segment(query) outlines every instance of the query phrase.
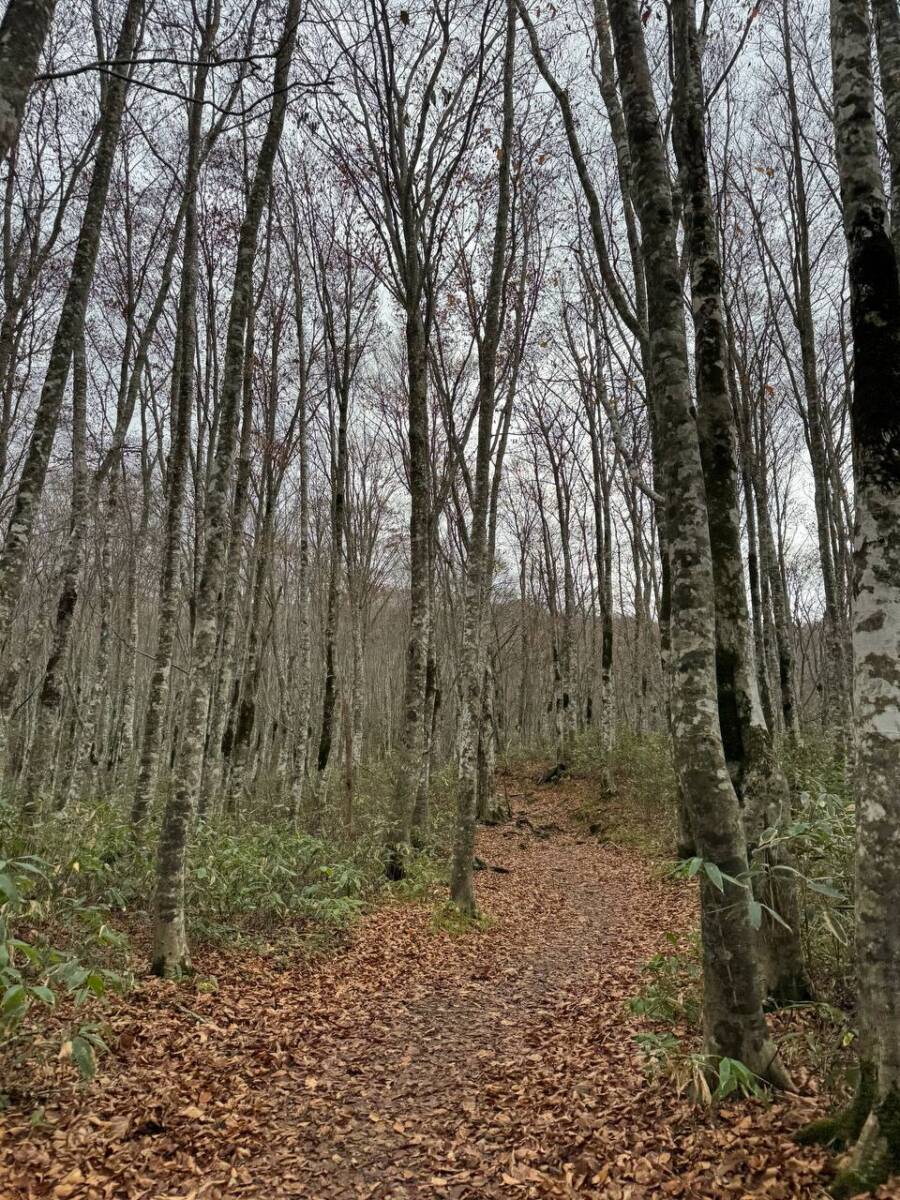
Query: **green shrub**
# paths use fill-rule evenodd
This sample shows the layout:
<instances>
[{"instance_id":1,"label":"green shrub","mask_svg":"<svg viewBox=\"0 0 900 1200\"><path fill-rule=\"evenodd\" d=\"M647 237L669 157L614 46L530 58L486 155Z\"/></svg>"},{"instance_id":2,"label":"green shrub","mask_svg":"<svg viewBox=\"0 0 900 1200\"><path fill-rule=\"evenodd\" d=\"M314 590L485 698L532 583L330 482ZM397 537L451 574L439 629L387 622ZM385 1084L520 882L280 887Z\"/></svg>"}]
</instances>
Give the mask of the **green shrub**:
<instances>
[{"instance_id":1,"label":"green shrub","mask_svg":"<svg viewBox=\"0 0 900 1200\"><path fill-rule=\"evenodd\" d=\"M189 839L186 910L193 933L214 938L236 927L259 933L297 917L343 925L358 912L377 872L373 860L366 861L366 843L359 843L352 859L336 846L287 826L222 817L196 823ZM111 912L147 911L155 888L156 826L134 833L124 815L110 803L102 802L78 807L47 821L39 832L41 855L49 865L57 899Z\"/></svg>"},{"instance_id":2,"label":"green shrub","mask_svg":"<svg viewBox=\"0 0 900 1200\"><path fill-rule=\"evenodd\" d=\"M662 1077L672 1084L679 1094L685 1093L698 1103L707 1107L715 1105L732 1096L762 1098L767 1094L764 1081L740 1060L713 1056L685 1049L680 1039L672 1034L647 1033L634 1035L634 1039L644 1055L649 1074L655 1078Z\"/></svg>"},{"instance_id":3,"label":"green shrub","mask_svg":"<svg viewBox=\"0 0 900 1200\"><path fill-rule=\"evenodd\" d=\"M34 1019L35 1009L52 1010L63 996L71 999L78 1010L104 997L109 990L125 990L131 982L127 975L104 964L110 948L122 954L127 948L124 938L104 924L101 911L70 896L51 865L34 855L0 861L0 1040L8 1051L14 1044L22 1048L40 1039L41 1022ZM106 1049L98 1024L75 1021L51 1040L48 1049L73 1062L84 1079L94 1074L97 1053ZM62 929L82 950L60 949L47 938L46 929Z\"/></svg>"},{"instance_id":4,"label":"green shrub","mask_svg":"<svg viewBox=\"0 0 900 1200\"><path fill-rule=\"evenodd\" d=\"M694 1027L700 1026L701 978L699 935L680 937L672 933L666 933L666 939L672 952L655 954L642 968L647 981L641 992L629 1000L628 1007L631 1013L653 1023L675 1024L682 1023Z\"/></svg>"},{"instance_id":5,"label":"green shrub","mask_svg":"<svg viewBox=\"0 0 900 1200\"><path fill-rule=\"evenodd\" d=\"M408 858L406 873L403 879L390 885L390 893L398 900L408 901L433 899L439 892L444 892L449 885L449 864L446 856L440 856L425 852L418 852Z\"/></svg>"},{"instance_id":6,"label":"green shrub","mask_svg":"<svg viewBox=\"0 0 900 1200\"><path fill-rule=\"evenodd\" d=\"M365 876L354 863L332 860L324 842L311 836L269 826L239 830L210 823L199 826L191 843L186 912L197 931L211 935L231 925L253 932L267 931L296 917L343 925L359 911L365 886Z\"/></svg>"},{"instance_id":7,"label":"green shrub","mask_svg":"<svg viewBox=\"0 0 900 1200\"><path fill-rule=\"evenodd\" d=\"M814 730L805 730L801 741L785 740L779 749L782 763L794 794L808 793L814 795L825 793L847 797L848 793L848 765L842 748L823 732Z\"/></svg>"},{"instance_id":8,"label":"green shrub","mask_svg":"<svg viewBox=\"0 0 900 1200\"><path fill-rule=\"evenodd\" d=\"M607 753L601 751L598 734L594 731L580 735L576 741L572 767L573 775L589 777L595 789L584 799L577 815L587 825L596 826L601 835L624 845L632 846L655 857L671 856L675 841L676 817L676 782L669 738L664 734L649 733L639 734L620 728L616 732L613 748Z\"/></svg>"},{"instance_id":9,"label":"green shrub","mask_svg":"<svg viewBox=\"0 0 900 1200\"><path fill-rule=\"evenodd\" d=\"M462 911L454 902L446 901L436 905L432 911L431 928L433 932L445 932L453 936L461 936L471 933L480 933L492 928L492 919L481 915L472 916Z\"/></svg>"},{"instance_id":10,"label":"green shrub","mask_svg":"<svg viewBox=\"0 0 900 1200\"><path fill-rule=\"evenodd\" d=\"M853 911L853 882L855 839L854 811L849 789L847 766L843 751L821 732L805 731L801 743L787 742L781 747L782 761L792 790L792 817L786 828L764 832L758 852L765 852L767 842L777 838L788 844L801 889L802 917L801 933L806 959L816 997L827 1005L847 1008L854 1004Z\"/></svg>"},{"instance_id":11,"label":"green shrub","mask_svg":"<svg viewBox=\"0 0 900 1200\"><path fill-rule=\"evenodd\" d=\"M634 1040L641 1050L651 1077L662 1077L671 1082L679 1093L686 1092L697 1102L707 1106L715 1104L733 1095L758 1097L763 1094L764 1084L744 1063L734 1059L711 1056L690 1048L697 1043L701 1022L702 971L700 964L700 944L698 935L682 938L667 932L666 937L672 952L655 954L642 968L647 981L641 991L628 1002L629 1012L651 1024L667 1027L634 1034Z\"/></svg>"},{"instance_id":12,"label":"green shrub","mask_svg":"<svg viewBox=\"0 0 900 1200\"><path fill-rule=\"evenodd\" d=\"M825 792L813 793L803 792L796 802L792 822L783 833L793 853L802 889L803 913L802 937L816 996L841 1007L853 1004L855 969L853 935L853 882L855 837L853 805L844 794Z\"/></svg>"}]
</instances>

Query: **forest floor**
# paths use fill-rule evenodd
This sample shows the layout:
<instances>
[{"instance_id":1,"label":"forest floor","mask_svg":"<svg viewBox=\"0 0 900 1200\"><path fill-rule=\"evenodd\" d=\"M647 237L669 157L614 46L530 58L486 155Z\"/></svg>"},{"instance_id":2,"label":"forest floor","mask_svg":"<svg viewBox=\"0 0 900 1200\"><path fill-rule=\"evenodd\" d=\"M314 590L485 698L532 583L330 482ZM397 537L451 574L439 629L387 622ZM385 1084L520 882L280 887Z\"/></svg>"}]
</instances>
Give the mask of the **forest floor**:
<instances>
[{"instance_id":1,"label":"forest floor","mask_svg":"<svg viewBox=\"0 0 900 1200\"><path fill-rule=\"evenodd\" d=\"M48 1100L37 1125L25 1106L0 1114L0 1198L308 1197L312 1200L584 1196L629 1200L657 1197L763 1197L797 1200L824 1196L826 1155L792 1144L789 1133L819 1110L816 1095L726 1102L713 1113L677 1096L670 1082L650 1080L633 1036L641 1027L625 1004L642 987L642 965L665 945L665 933L690 930L696 905L692 888L667 881L645 857L590 834L573 819L585 781L544 788L522 778L507 780L514 820L479 833L478 854L490 867L476 876L485 928L454 934L441 926L432 903L390 903L360 919L339 951L308 960L282 954L201 952L196 966L218 989L198 992L196 984L143 980L109 1015L112 1048L91 1085L66 1085Z\"/></svg>"}]
</instances>

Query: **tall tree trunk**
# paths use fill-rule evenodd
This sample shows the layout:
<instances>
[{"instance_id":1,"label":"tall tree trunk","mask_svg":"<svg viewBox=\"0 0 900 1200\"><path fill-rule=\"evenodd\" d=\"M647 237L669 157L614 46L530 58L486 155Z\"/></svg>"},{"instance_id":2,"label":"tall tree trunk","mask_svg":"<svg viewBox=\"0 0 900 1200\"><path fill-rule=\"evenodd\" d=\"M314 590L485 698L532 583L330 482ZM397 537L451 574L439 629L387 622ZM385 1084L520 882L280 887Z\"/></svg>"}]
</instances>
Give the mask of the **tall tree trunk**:
<instances>
[{"instance_id":1,"label":"tall tree trunk","mask_svg":"<svg viewBox=\"0 0 900 1200\"><path fill-rule=\"evenodd\" d=\"M121 696L118 728L115 744L114 770L116 791L123 798L133 784L133 765L135 741L138 641L139 634L138 611L138 576L149 524L149 490L145 482L138 528L133 532L129 546L125 596L125 612L120 653Z\"/></svg>"},{"instance_id":2,"label":"tall tree trunk","mask_svg":"<svg viewBox=\"0 0 900 1200\"><path fill-rule=\"evenodd\" d=\"M424 751L424 727L428 634L430 618L430 478L427 337L421 306L421 281L416 280L416 286L408 288L412 305L406 313L406 340L408 383L410 518L410 622L405 665L402 742L397 754L393 798L394 814L387 848L386 871L388 878L399 879L405 874L405 860L409 849L413 816ZM418 256L417 240L412 234L408 240L408 255Z\"/></svg>"},{"instance_id":3,"label":"tall tree trunk","mask_svg":"<svg viewBox=\"0 0 900 1200\"><path fill-rule=\"evenodd\" d=\"M237 719L241 690L240 670L236 669L238 616L241 596L240 579L244 552L245 526L250 496L253 441L253 390L252 386L254 333L252 326L255 314L251 311L245 338L241 428L231 519L231 525L220 610L216 679L211 697L198 808L201 815L207 814L220 797L233 750L234 726Z\"/></svg>"},{"instance_id":4,"label":"tall tree trunk","mask_svg":"<svg viewBox=\"0 0 900 1200\"><path fill-rule=\"evenodd\" d=\"M7 643L17 600L20 595L33 522L40 502L76 340L82 335L85 313L95 270L109 185L125 107L131 71L130 66L108 79L100 120L101 128L92 176L60 317L50 350L47 369L0 559L0 643ZM116 60L129 62L133 55L143 9L143 0L128 0L120 31L116 51Z\"/></svg>"},{"instance_id":5,"label":"tall tree trunk","mask_svg":"<svg viewBox=\"0 0 900 1200\"><path fill-rule=\"evenodd\" d=\"M479 821L495 822L508 814L498 799L496 793L497 724L496 681L491 655L489 651L485 656L485 669L482 687L482 709L479 732L477 767L477 811Z\"/></svg>"},{"instance_id":6,"label":"tall tree trunk","mask_svg":"<svg viewBox=\"0 0 900 1200\"><path fill-rule=\"evenodd\" d=\"M750 618L753 640L753 654L758 689L763 712L767 727L773 737L777 737L783 726L781 708L773 703L772 684L769 667L773 657L769 634L771 622L763 608L763 593L761 584L759 543L755 499L749 471L744 466L740 474L747 528L747 568L750 605Z\"/></svg>"},{"instance_id":7,"label":"tall tree trunk","mask_svg":"<svg viewBox=\"0 0 900 1200\"><path fill-rule=\"evenodd\" d=\"M184 901L187 836L199 789L217 631L217 602L222 586L228 540L228 498L238 424L246 325L252 306L253 274L260 222L269 195L287 104L287 88L302 0L289 0L275 64L272 105L240 231L223 369L218 438L206 496L206 538L197 601L190 678L181 746L161 828L154 907L152 971L165 977L191 967L186 934Z\"/></svg>"},{"instance_id":8,"label":"tall tree trunk","mask_svg":"<svg viewBox=\"0 0 900 1200\"><path fill-rule=\"evenodd\" d=\"M263 510L259 524L243 669L241 693L231 748L231 766L229 778L229 810L235 812L245 791L251 738L257 721L257 706L262 672L264 645L264 600L269 583L273 544L275 512L277 493L270 448L275 446L275 417L277 408L279 341L277 332L273 339L271 369L271 382L266 433L266 450L263 467L264 495L261 501Z\"/></svg>"},{"instance_id":9,"label":"tall tree trunk","mask_svg":"<svg viewBox=\"0 0 900 1200\"><path fill-rule=\"evenodd\" d=\"M346 717L346 735L348 743L346 770L347 808L352 811L362 758L364 728L363 723L365 655L364 633L365 619L362 601L351 593L356 589L351 589L350 619L352 646L352 660L349 707Z\"/></svg>"},{"instance_id":10,"label":"tall tree trunk","mask_svg":"<svg viewBox=\"0 0 900 1200\"><path fill-rule=\"evenodd\" d=\"M311 701L310 563L309 542L309 464L307 383L308 373L303 293L298 250L296 244L292 249L291 262L294 303L294 318L300 365L299 394L297 408L297 451L299 487L297 587L298 677L290 750L292 770L289 807L292 823L297 825L301 818L308 759Z\"/></svg>"},{"instance_id":11,"label":"tall tree trunk","mask_svg":"<svg viewBox=\"0 0 900 1200\"><path fill-rule=\"evenodd\" d=\"M179 614L179 591L183 517L189 460L194 388L194 361L197 335L196 312L198 233L197 191L201 160L203 107L216 22L209 10L199 50L188 128L188 145L185 181L186 201L183 256L171 390L172 404L171 437L167 475L166 521L159 592L156 649L144 718L139 765L132 801L131 818L134 827L144 823L156 790L165 731L172 661Z\"/></svg>"},{"instance_id":12,"label":"tall tree trunk","mask_svg":"<svg viewBox=\"0 0 900 1200\"><path fill-rule=\"evenodd\" d=\"M479 379L476 402L478 414L476 460L466 569L463 641L461 652L461 697L459 741L460 757L457 812L450 891L451 899L465 914L476 913L473 867L478 798L478 761L479 729L484 737L482 695L485 679L485 628L484 611L491 584L490 540L488 527L491 492L490 470L496 394L496 368L501 329L501 310L510 210L510 180L514 109L513 82L515 38L515 0L506 0L506 37L503 74L503 127L499 155L498 195L491 261L478 354Z\"/></svg>"},{"instance_id":13,"label":"tall tree trunk","mask_svg":"<svg viewBox=\"0 0 900 1200\"><path fill-rule=\"evenodd\" d=\"M873 11L877 53L884 107L885 130L890 162L890 219L892 240L896 254L900 257L900 13L894 0L873 0Z\"/></svg>"},{"instance_id":14,"label":"tall tree trunk","mask_svg":"<svg viewBox=\"0 0 900 1200\"><path fill-rule=\"evenodd\" d=\"M890 236L877 146L868 13L865 0L831 0L831 22L836 146L847 247L851 321L854 347L852 422L856 511L853 627L856 751L853 782L857 821L856 918L863 1087L844 1132L858 1139L831 1192L837 1197L873 1190L900 1168L900 929L900 872L897 851L900 814L900 521L900 285L897 256ZM886 107L898 98L885 92Z\"/></svg>"},{"instance_id":15,"label":"tall tree trunk","mask_svg":"<svg viewBox=\"0 0 900 1200\"><path fill-rule=\"evenodd\" d=\"M332 459L331 502L331 543L324 637L324 678L322 712L317 758L317 772L321 786L330 758L337 693L336 646L339 612L340 584L343 568L343 545L345 518L345 499L347 468L347 428L350 394L350 380L336 362L336 382L335 386L338 414L336 437L337 444ZM345 361L349 347L344 346L342 356ZM349 340L349 328L345 334Z\"/></svg>"},{"instance_id":16,"label":"tall tree trunk","mask_svg":"<svg viewBox=\"0 0 900 1200\"><path fill-rule=\"evenodd\" d=\"M433 757L435 724L439 700L436 652L436 638L434 617L435 601L433 567L433 543L430 551L431 569L424 693L422 715L422 755L417 774L412 823L412 835L414 840L421 840L427 832L431 820L430 797L431 770Z\"/></svg>"},{"instance_id":17,"label":"tall tree trunk","mask_svg":"<svg viewBox=\"0 0 900 1200\"><path fill-rule=\"evenodd\" d=\"M118 479L114 474L110 480L106 514L100 515L98 590L99 625L97 646L92 665L93 678L81 728L75 735L75 751L72 771L65 791L58 794L57 805L60 809L80 796L86 779L92 778L99 783L108 699L110 691L109 667L110 655L112 577L111 554L111 535L114 528L118 501Z\"/></svg>"},{"instance_id":18,"label":"tall tree trunk","mask_svg":"<svg viewBox=\"0 0 900 1200\"><path fill-rule=\"evenodd\" d=\"M801 124L794 77L792 44L787 0L782 0L782 24L785 71L791 134L791 151L794 165L796 259L795 264L796 293L795 301L806 406L805 417L813 477L817 532L824 601L823 634L825 719L845 744L848 739L851 713L843 635L844 621L841 609L830 527L832 498L827 460L826 437L815 340L809 236L809 213L805 179L806 161L801 144Z\"/></svg>"},{"instance_id":19,"label":"tall tree trunk","mask_svg":"<svg viewBox=\"0 0 900 1200\"><path fill-rule=\"evenodd\" d=\"M603 413L608 406L605 381L599 351L599 331L595 315L591 319L591 331L595 339L594 369L592 378L585 376L581 379L582 397L587 417L591 459L591 493L594 521L594 561L597 577L597 596L600 615L600 649L599 726L601 751L604 755L603 784L606 791L612 790L612 780L606 757L612 747L613 730L612 707L613 624L612 617L612 534L609 500L609 484L604 471ZM640 586L640 574L636 570L636 583ZM636 615L641 606L636 604Z\"/></svg>"},{"instance_id":20,"label":"tall tree trunk","mask_svg":"<svg viewBox=\"0 0 900 1200\"><path fill-rule=\"evenodd\" d=\"M782 714L787 735L796 741L800 735L799 713L795 687L795 662L791 610L770 521L767 463L763 453L755 453L753 460L753 482L756 499L761 556L763 600L770 596L776 645Z\"/></svg>"},{"instance_id":21,"label":"tall tree trunk","mask_svg":"<svg viewBox=\"0 0 900 1200\"><path fill-rule=\"evenodd\" d=\"M25 109L28 94L35 77L41 53L52 22L56 0L9 0L0 28L0 163L7 156L16 141Z\"/></svg>"},{"instance_id":22,"label":"tall tree trunk","mask_svg":"<svg viewBox=\"0 0 900 1200\"><path fill-rule=\"evenodd\" d=\"M634 0L612 0L609 7L635 183L635 192L647 272L654 281L647 298L661 479L665 496L671 581L672 718L675 762L700 857L724 875L719 888L716 875L701 878L701 921L704 973L704 1027L707 1052L741 1060L763 1077L783 1083L786 1079L762 1013L763 990L756 960L748 891L746 846L737 798L726 768L716 702L715 643L715 593L703 469L693 410L682 309L682 292L669 173L659 134L659 117L648 67L639 12ZM743 880L744 886L731 883L727 877Z\"/></svg>"},{"instance_id":23,"label":"tall tree trunk","mask_svg":"<svg viewBox=\"0 0 900 1200\"><path fill-rule=\"evenodd\" d=\"M715 597L716 675L719 721L726 760L743 811L745 831L752 850L766 829L783 829L790 817L790 792L762 712L752 656L741 535L734 411L728 383L728 349L722 300L718 241L706 159L705 101L700 62L700 48L692 0L674 0L673 11L675 61L674 132L684 194L694 327L699 443L704 475ZM761 958L769 994L783 1002L809 999L799 928L800 909L795 880L783 851L768 850L759 864L764 874L754 882L758 898L773 907L782 920L762 916Z\"/></svg>"},{"instance_id":24,"label":"tall tree trunk","mask_svg":"<svg viewBox=\"0 0 900 1200\"><path fill-rule=\"evenodd\" d=\"M51 789L53 755L62 704L67 651L77 603L83 561L90 486L86 457L86 423L87 377L83 329L75 341L72 398L72 492L69 534L50 650L40 690L33 738L25 774L21 803L23 820L31 826L39 815L42 797Z\"/></svg>"}]
</instances>

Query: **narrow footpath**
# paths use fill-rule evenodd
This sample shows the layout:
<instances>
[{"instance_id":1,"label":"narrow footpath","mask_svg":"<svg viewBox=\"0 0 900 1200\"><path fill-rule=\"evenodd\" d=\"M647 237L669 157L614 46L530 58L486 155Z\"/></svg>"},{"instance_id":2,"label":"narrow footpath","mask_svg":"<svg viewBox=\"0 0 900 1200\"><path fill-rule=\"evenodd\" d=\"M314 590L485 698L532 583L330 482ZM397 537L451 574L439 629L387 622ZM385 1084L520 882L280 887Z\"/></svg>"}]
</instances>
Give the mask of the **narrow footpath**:
<instances>
[{"instance_id":1,"label":"narrow footpath","mask_svg":"<svg viewBox=\"0 0 900 1200\"><path fill-rule=\"evenodd\" d=\"M648 1081L625 1002L642 987L641 966L665 944L665 933L689 930L695 911L690 888L668 882L641 856L591 836L573 820L574 784L547 788L510 780L511 823L479 833L479 895L487 928L456 935L435 927L432 905L387 904L357 923L342 951L309 964L270 956L199 955L198 970L218 982L212 993L150 979L114 1007L111 1050L93 1084L62 1091L36 1127L15 1108L0 1116L0 1197L4 1200L241 1197L349 1200L356 1198L600 1197L617 1200L663 1197L766 1197L780 1200L823 1198L826 1155L791 1143L790 1132L818 1111L810 1097L728 1102L715 1114L695 1108L663 1081Z\"/></svg>"}]
</instances>

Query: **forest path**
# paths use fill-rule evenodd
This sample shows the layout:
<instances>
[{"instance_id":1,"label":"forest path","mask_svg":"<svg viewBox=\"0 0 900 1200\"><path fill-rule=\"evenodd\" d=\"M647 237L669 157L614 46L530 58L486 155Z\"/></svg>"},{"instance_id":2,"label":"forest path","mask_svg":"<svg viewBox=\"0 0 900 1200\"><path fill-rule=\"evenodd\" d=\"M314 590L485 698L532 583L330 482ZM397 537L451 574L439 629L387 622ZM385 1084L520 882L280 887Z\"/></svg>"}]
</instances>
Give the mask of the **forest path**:
<instances>
[{"instance_id":1,"label":"forest path","mask_svg":"<svg viewBox=\"0 0 900 1200\"><path fill-rule=\"evenodd\" d=\"M479 898L489 928L456 936L435 928L428 905L385 905L357 924L345 951L300 968L291 958L203 956L197 966L219 982L214 995L149 980L121 1005L113 1020L116 1050L93 1085L62 1096L40 1130L0 1117L0 1198L308 1197L312 1200L581 1196L634 1200L656 1197L821 1197L823 1155L792 1146L784 1132L810 1116L810 1101L726 1104L715 1116L692 1108L665 1085L647 1084L624 1002L641 987L641 966L664 945L664 933L689 929L695 903L688 889L657 880L644 858L589 836L572 818L579 783L544 789L526 780L508 780L514 822L480 832L478 853L486 863L509 872L479 871Z\"/></svg>"}]
</instances>

